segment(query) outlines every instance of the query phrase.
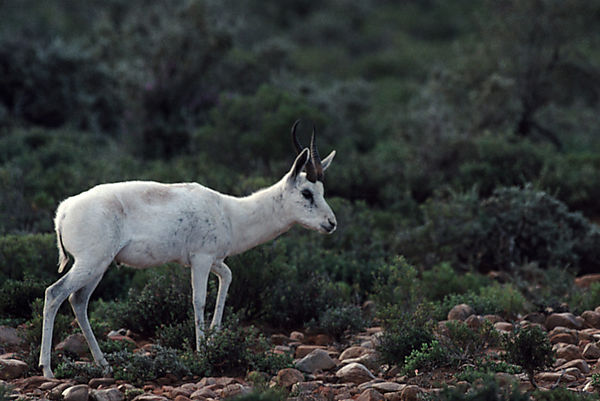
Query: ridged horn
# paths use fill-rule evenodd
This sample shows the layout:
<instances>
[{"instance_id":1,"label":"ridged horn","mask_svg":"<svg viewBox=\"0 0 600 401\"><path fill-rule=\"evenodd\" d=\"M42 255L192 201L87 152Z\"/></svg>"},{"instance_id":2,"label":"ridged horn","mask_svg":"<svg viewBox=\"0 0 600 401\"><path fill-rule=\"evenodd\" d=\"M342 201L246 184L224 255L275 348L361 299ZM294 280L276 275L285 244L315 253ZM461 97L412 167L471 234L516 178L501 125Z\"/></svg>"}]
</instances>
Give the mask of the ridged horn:
<instances>
[{"instance_id":1,"label":"ridged horn","mask_svg":"<svg viewBox=\"0 0 600 401\"><path fill-rule=\"evenodd\" d=\"M320 157L315 142L316 132L316 128L313 123L313 129L311 137L310 148L311 158L312 164L315 170L316 180L323 181L324 177L324 172Z\"/></svg>"}]
</instances>

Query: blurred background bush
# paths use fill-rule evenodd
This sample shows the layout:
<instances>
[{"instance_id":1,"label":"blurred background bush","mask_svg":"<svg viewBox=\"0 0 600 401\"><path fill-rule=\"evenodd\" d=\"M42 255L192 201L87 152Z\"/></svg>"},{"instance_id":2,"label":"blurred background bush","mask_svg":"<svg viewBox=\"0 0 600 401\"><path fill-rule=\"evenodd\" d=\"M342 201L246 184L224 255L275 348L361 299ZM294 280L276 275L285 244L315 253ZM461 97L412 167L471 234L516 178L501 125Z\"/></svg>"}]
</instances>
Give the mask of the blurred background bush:
<instances>
[{"instance_id":1,"label":"blurred background bush","mask_svg":"<svg viewBox=\"0 0 600 401\"><path fill-rule=\"evenodd\" d=\"M539 309L568 300L572 309L583 308L587 298L561 278L599 271L600 165L600 51L599 0L504 0L320 1L142 0L78 1L11 0L0 2L0 206L0 315L18 322L30 318L33 302L43 295L43 287L58 278L52 220L57 203L98 183L135 179L166 181L196 181L223 192L242 196L272 183L285 173L295 157L288 134L293 121L301 117L317 124L321 154L336 148L338 155L326 178L327 196L340 221L338 231L327 238L298 228L247 253L228 259L234 276L228 304L242 320L288 329L310 323L342 339L344 327L359 327L363 321L347 322L349 307L373 298L382 309L385 325L419 312L415 306L435 302L431 315L442 315L454 302L469 300L479 312L515 314L534 304ZM175 342L189 330L189 290L188 271L166 266L153 273L112 267L95 293L92 307L103 319ZM151 308L158 321L141 322L142 307ZM483 273L504 272L503 281L492 283ZM404 338L410 329L398 325L391 335ZM421 345L402 342L402 355ZM309 123L299 127L305 144L308 140ZM169 303L156 302L158 293Z\"/></svg>"}]
</instances>

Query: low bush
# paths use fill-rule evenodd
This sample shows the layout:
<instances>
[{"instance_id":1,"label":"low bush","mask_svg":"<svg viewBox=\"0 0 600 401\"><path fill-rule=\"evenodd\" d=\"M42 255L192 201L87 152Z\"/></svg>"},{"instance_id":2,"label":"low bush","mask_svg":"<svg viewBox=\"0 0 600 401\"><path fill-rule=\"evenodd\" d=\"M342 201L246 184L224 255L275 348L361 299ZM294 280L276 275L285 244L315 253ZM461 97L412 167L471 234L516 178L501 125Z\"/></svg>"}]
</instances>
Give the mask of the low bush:
<instances>
[{"instance_id":1,"label":"low bush","mask_svg":"<svg viewBox=\"0 0 600 401\"><path fill-rule=\"evenodd\" d=\"M118 380L124 380L135 385L142 385L145 381L154 380L167 374L171 374L179 378L190 374L190 372L175 350L155 345L146 353L138 352L120 351L105 355L107 360L113 369L114 378Z\"/></svg>"},{"instance_id":2,"label":"low bush","mask_svg":"<svg viewBox=\"0 0 600 401\"><path fill-rule=\"evenodd\" d=\"M428 306L422 305L412 313L408 313L404 310L400 309L396 306L390 306L382 308L378 311L378 318L380 318L384 327L384 332L376 348L380 356L382 363L401 366L405 363L405 358L410 355L413 351L421 348L423 344L429 344L434 340L433 327L433 322L430 317L431 313Z\"/></svg>"},{"instance_id":3,"label":"low bush","mask_svg":"<svg viewBox=\"0 0 600 401\"><path fill-rule=\"evenodd\" d=\"M176 325L188 320L192 306L191 288L189 270L181 266L173 266L163 271L155 270L150 273L150 279L139 292L136 288L131 288L125 300L111 303L110 305L105 305L102 309L107 316L98 316L99 319L105 318L113 328L127 328L146 336L153 336L158 328L162 325Z\"/></svg>"},{"instance_id":4,"label":"low bush","mask_svg":"<svg viewBox=\"0 0 600 401\"><path fill-rule=\"evenodd\" d=\"M442 366L445 366L453 362L452 360L438 340L434 340L429 343L422 343L420 349L415 349L405 358L403 370L404 373L411 376L424 371L428 372Z\"/></svg>"},{"instance_id":5,"label":"low bush","mask_svg":"<svg viewBox=\"0 0 600 401\"><path fill-rule=\"evenodd\" d=\"M531 326L519 329L503 338L503 346L506 351L505 356L506 361L522 367L527 374L532 385L537 388L534 378L534 373L552 366L555 358L555 354L546 333L536 326Z\"/></svg>"},{"instance_id":6,"label":"low bush","mask_svg":"<svg viewBox=\"0 0 600 401\"><path fill-rule=\"evenodd\" d=\"M209 331L203 339L201 339L199 352L194 352L191 348L181 357L193 374L206 376L243 374L253 370L274 374L281 369L292 366L292 360L290 355L273 353L267 340L253 327L243 328L234 316L226 322L225 327L218 331Z\"/></svg>"},{"instance_id":7,"label":"low bush","mask_svg":"<svg viewBox=\"0 0 600 401\"><path fill-rule=\"evenodd\" d=\"M102 368L95 364L90 362L84 363L67 360L59 363L54 371L56 379L65 379L67 378L72 379L79 383L88 383L91 378L103 377L103 373Z\"/></svg>"},{"instance_id":8,"label":"low bush","mask_svg":"<svg viewBox=\"0 0 600 401\"><path fill-rule=\"evenodd\" d=\"M499 385L497 381L490 377L487 377L481 384L472 387L466 392L458 387L448 387L442 390L438 399L441 401L530 401L530 395L520 391L517 385L503 387Z\"/></svg>"},{"instance_id":9,"label":"low bush","mask_svg":"<svg viewBox=\"0 0 600 401\"><path fill-rule=\"evenodd\" d=\"M47 283L36 281L31 277L27 276L23 281L19 280L9 279L5 280L0 286L0 315L4 318L11 318L25 320L32 318L32 310L31 303L37 299L43 299Z\"/></svg>"},{"instance_id":10,"label":"low bush","mask_svg":"<svg viewBox=\"0 0 600 401\"><path fill-rule=\"evenodd\" d=\"M345 335L352 335L362 330L365 326L365 321L362 315L362 311L358 306L352 305L346 305L344 306L327 308L319 317L317 326L328 334L332 336L338 341L343 339Z\"/></svg>"},{"instance_id":11,"label":"low bush","mask_svg":"<svg viewBox=\"0 0 600 401\"><path fill-rule=\"evenodd\" d=\"M423 205L424 224L410 232L404 240L408 257L418 260L427 266L445 260L451 262L454 267L471 268L484 272L491 270L513 270L527 263L536 262L540 268L568 266L576 271L589 271L600 264L600 259L595 251L600 237L597 228L579 213L569 211L566 205L544 192L536 190L530 186L521 187L497 188L490 197L480 200L474 191L462 194L451 193L444 198L440 194Z\"/></svg>"}]
</instances>

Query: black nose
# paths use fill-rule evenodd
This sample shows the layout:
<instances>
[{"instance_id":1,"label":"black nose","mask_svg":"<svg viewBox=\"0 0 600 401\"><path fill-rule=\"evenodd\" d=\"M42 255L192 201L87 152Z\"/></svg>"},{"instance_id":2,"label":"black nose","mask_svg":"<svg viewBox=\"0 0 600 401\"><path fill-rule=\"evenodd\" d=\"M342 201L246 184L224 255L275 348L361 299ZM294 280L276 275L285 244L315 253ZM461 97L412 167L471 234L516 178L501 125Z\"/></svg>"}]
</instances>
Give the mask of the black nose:
<instances>
[{"instance_id":1,"label":"black nose","mask_svg":"<svg viewBox=\"0 0 600 401\"><path fill-rule=\"evenodd\" d=\"M330 223L331 229L332 229L336 227L336 222L331 220L332 219L328 219L329 225Z\"/></svg>"}]
</instances>

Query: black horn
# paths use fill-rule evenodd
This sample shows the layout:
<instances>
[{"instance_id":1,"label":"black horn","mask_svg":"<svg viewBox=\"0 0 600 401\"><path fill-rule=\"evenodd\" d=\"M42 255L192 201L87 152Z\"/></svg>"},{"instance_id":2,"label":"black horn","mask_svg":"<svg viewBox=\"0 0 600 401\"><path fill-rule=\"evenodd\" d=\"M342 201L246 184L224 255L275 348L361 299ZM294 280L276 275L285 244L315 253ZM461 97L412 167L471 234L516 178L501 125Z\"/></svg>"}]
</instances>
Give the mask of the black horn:
<instances>
[{"instance_id":1,"label":"black horn","mask_svg":"<svg viewBox=\"0 0 600 401\"><path fill-rule=\"evenodd\" d=\"M319 179L319 175L315 167L314 161L314 157L311 156L311 161L305 165L307 179L311 182L315 182ZM297 154L304 150L297 137L297 128L301 120L299 119L294 122L291 132L292 136L292 141ZM312 150L314 148L314 127L313 129L313 135L311 139L311 154L313 153ZM317 153L317 158L319 161L319 166L321 165L320 160ZM321 181L322 179L322 166L321 168Z\"/></svg>"},{"instance_id":2,"label":"black horn","mask_svg":"<svg viewBox=\"0 0 600 401\"><path fill-rule=\"evenodd\" d=\"M313 131L311 137L310 148L311 158L312 164L314 168L317 180L323 181L324 175L323 169L320 157L315 142L316 128L313 124Z\"/></svg>"},{"instance_id":3,"label":"black horn","mask_svg":"<svg viewBox=\"0 0 600 401\"><path fill-rule=\"evenodd\" d=\"M299 154L303 149L297 137L296 130L301 120L299 119L294 122L291 132L292 136L292 141L295 148L297 154Z\"/></svg>"}]
</instances>

